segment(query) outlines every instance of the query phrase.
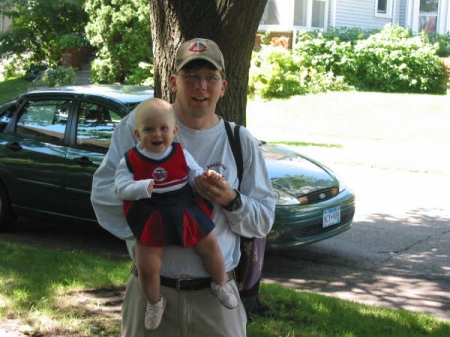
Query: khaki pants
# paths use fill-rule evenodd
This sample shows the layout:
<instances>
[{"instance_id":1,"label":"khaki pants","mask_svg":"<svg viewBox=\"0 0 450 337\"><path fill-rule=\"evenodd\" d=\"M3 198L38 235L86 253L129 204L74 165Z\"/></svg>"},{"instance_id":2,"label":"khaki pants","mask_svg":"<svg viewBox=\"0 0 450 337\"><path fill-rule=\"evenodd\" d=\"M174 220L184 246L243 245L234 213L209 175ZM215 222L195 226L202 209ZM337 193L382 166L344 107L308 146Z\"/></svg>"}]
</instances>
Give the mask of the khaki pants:
<instances>
[{"instance_id":1,"label":"khaki pants","mask_svg":"<svg viewBox=\"0 0 450 337\"><path fill-rule=\"evenodd\" d=\"M231 310L222 306L217 299L211 294L209 289L197 291L179 292L175 289L165 287L161 287L161 293L167 300L166 309L160 326L155 331L147 331L144 326L144 317L147 304L140 287L139 279L132 274L127 282L126 293L122 309L122 337L240 337L246 337L246 315L245 310L240 300L237 308ZM240 297L234 281L229 282L236 296Z\"/></svg>"}]
</instances>

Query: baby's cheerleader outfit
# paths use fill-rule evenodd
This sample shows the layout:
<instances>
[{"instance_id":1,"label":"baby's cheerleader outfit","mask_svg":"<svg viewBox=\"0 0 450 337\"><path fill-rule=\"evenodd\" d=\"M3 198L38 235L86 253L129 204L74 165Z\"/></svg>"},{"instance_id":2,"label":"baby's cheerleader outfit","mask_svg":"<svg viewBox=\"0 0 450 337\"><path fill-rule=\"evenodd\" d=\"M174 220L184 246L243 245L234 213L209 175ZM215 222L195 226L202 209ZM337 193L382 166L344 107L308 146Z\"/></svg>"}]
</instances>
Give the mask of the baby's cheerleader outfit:
<instances>
[{"instance_id":1,"label":"baby's cheerleader outfit","mask_svg":"<svg viewBox=\"0 0 450 337\"><path fill-rule=\"evenodd\" d=\"M123 205L124 213L131 230L137 239L150 246L159 247L170 245L193 246L208 235L214 229L214 224L211 219L212 215L212 204L198 196L194 196L194 192L188 182L189 169L181 145L173 142L171 151L168 156L160 160L156 160L146 157L135 147L125 154L125 158L128 168L134 175L134 180L142 180L150 177L154 179L153 193L150 198L142 199L134 201L124 200Z\"/></svg>"}]
</instances>

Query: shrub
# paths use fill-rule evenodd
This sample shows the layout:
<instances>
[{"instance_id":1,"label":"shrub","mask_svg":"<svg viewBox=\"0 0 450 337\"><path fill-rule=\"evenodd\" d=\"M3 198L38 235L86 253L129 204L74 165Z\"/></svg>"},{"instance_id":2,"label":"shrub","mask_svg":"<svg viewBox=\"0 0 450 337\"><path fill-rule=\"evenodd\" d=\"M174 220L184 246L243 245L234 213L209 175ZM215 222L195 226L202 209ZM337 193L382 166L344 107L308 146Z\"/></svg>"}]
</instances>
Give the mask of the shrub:
<instances>
[{"instance_id":1,"label":"shrub","mask_svg":"<svg viewBox=\"0 0 450 337\"><path fill-rule=\"evenodd\" d=\"M280 98L309 93L314 93L330 91L334 91L351 90L353 88L347 84L342 76L337 76L330 70L333 64L332 56L328 55L322 51L319 53L320 46L318 40L310 39L310 45L314 52L292 52L280 46L271 45L262 45L259 52L254 52L250 69L249 94L254 95L258 95L264 98ZM318 56L312 56L316 51Z\"/></svg>"},{"instance_id":2,"label":"shrub","mask_svg":"<svg viewBox=\"0 0 450 337\"><path fill-rule=\"evenodd\" d=\"M321 73L326 73L331 72L336 76L344 76L346 80L352 82L358 68L357 61L355 59L353 47L351 42L347 41L342 42L334 38L328 39L320 32L309 33L304 31L299 33L297 47L292 51L296 54L303 60L303 65L306 67L312 67Z\"/></svg>"},{"instance_id":3,"label":"shrub","mask_svg":"<svg viewBox=\"0 0 450 337\"><path fill-rule=\"evenodd\" d=\"M383 30L365 40L358 41L355 47L355 57L358 61L358 82L354 84L360 89L387 92L443 93L442 83L446 80L445 70L436 54L436 47L429 43L428 36L424 33L413 36L410 30L399 26L387 25Z\"/></svg>"},{"instance_id":4,"label":"shrub","mask_svg":"<svg viewBox=\"0 0 450 337\"><path fill-rule=\"evenodd\" d=\"M324 32L320 31L316 31L310 32L311 36L315 36L321 34L322 34L325 39L330 40L334 40L338 42L349 42L354 45L358 40L363 40L374 34L378 33L381 29L363 29L359 28L337 27L330 27Z\"/></svg>"},{"instance_id":5,"label":"shrub","mask_svg":"<svg viewBox=\"0 0 450 337\"><path fill-rule=\"evenodd\" d=\"M450 33L445 34L433 33L429 33L428 36L430 43L436 44L436 50L437 48L436 54L441 57L448 57L450 54Z\"/></svg>"},{"instance_id":6,"label":"shrub","mask_svg":"<svg viewBox=\"0 0 450 337\"><path fill-rule=\"evenodd\" d=\"M76 74L74 68L67 68L59 66L59 67L48 69L38 81L37 84L40 86L46 86L50 87L70 85L75 83L76 79Z\"/></svg>"},{"instance_id":7,"label":"shrub","mask_svg":"<svg viewBox=\"0 0 450 337\"><path fill-rule=\"evenodd\" d=\"M24 79L28 81L33 82L37 80L42 77L43 73L48 69L48 67L44 65L39 65L31 64L29 68L26 71L24 77Z\"/></svg>"},{"instance_id":8,"label":"shrub","mask_svg":"<svg viewBox=\"0 0 450 337\"><path fill-rule=\"evenodd\" d=\"M266 98L273 97L288 97L292 95L339 90L349 90L354 89L385 92L447 93L447 80L446 69L437 54L438 43L432 44L425 33L414 36L410 30L396 25L387 25L381 30L374 30L375 33L365 38L369 31L362 31L358 29L333 29L329 32L299 32L294 50L290 51L272 44L262 46L260 52L254 52L250 72L249 93L259 95ZM444 37L439 37L441 46L446 46Z\"/></svg>"},{"instance_id":9,"label":"shrub","mask_svg":"<svg viewBox=\"0 0 450 337\"><path fill-rule=\"evenodd\" d=\"M81 47L89 46L89 43L85 36L85 33L76 32L74 33L64 34L60 36L58 41L59 49L62 51L66 49L73 49L77 50L83 48Z\"/></svg>"},{"instance_id":10,"label":"shrub","mask_svg":"<svg viewBox=\"0 0 450 337\"><path fill-rule=\"evenodd\" d=\"M112 2L104 0L86 0L86 7L90 20L86 28L87 36L91 44L98 49L97 58L92 65L92 81L98 83L121 83L140 84L133 81L142 81L142 69L137 66L141 61L153 65L153 57L152 53L149 8L149 2L145 0L117 0Z\"/></svg>"},{"instance_id":11,"label":"shrub","mask_svg":"<svg viewBox=\"0 0 450 337\"><path fill-rule=\"evenodd\" d=\"M252 63L250 70L249 93L259 95L262 97L288 97L297 94L304 94L306 91L302 77L303 69L299 66L299 62L296 63L291 53L286 49L282 47L270 45L262 45L259 53L253 54Z\"/></svg>"}]
</instances>

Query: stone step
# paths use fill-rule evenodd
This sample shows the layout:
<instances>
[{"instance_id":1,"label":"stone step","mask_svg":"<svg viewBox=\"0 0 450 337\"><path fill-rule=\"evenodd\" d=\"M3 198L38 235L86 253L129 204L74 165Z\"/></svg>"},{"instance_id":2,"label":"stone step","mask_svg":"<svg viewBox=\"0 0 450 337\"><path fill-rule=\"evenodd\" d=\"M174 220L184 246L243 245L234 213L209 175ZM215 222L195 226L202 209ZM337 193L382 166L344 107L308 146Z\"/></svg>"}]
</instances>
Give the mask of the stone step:
<instances>
[{"instance_id":1,"label":"stone step","mask_svg":"<svg viewBox=\"0 0 450 337\"><path fill-rule=\"evenodd\" d=\"M78 85L86 85L91 84L91 74L92 76L91 69L91 63L94 58L90 58L88 62L81 64L81 70L76 71L76 80L75 84Z\"/></svg>"}]
</instances>

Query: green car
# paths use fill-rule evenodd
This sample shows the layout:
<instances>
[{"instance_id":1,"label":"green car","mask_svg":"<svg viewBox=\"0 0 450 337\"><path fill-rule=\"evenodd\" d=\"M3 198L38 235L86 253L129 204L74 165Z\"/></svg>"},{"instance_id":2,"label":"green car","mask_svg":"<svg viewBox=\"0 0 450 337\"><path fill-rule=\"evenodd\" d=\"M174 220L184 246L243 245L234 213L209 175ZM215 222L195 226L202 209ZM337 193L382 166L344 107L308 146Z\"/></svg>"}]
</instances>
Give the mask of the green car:
<instances>
[{"instance_id":1,"label":"green car","mask_svg":"<svg viewBox=\"0 0 450 337\"><path fill-rule=\"evenodd\" d=\"M0 105L0 230L6 230L12 227L17 216L45 215L97 222L90 200L92 177L108 149L113 131L122 118L143 100L153 97L153 89L149 87L131 86L91 85L45 89L28 92L15 99ZM319 241L340 234L351 227L355 210L355 195L328 168L311 159L278 146L260 142L260 147L265 158L277 202L274 226L267 238L267 248L271 250L288 249L303 244Z\"/></svg>"}]
</instances>

